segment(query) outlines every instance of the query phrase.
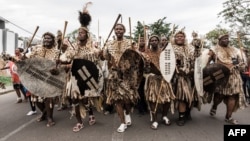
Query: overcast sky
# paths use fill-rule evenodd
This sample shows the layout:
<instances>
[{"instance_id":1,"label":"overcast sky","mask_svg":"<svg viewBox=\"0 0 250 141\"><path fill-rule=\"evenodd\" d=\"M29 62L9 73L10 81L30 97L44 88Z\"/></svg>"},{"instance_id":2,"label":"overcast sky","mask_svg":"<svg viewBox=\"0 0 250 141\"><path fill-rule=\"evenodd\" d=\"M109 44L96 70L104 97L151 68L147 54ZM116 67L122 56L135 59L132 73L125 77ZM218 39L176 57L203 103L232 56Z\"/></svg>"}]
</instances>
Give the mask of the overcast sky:
<instances>
[{"instance_id":1,"label":"overcast sky","mask_svg":"<svg viewBox=\"0 0 250 141\"><path fill-rule=\"evenodd\" d=\"M78 11L82 9L85 3L91 1L93 4L88 7L89 12L93 18L89 28L92 33L102 36L105 41L118 15L121 14L123 23L127 29L127 35L129 30L129 18L130 16L132 27L132 32L138 21L144 22L146 24L151 24L161 18L167 17L165 22L177 25L181 28L184 27L188 37L191 38L192 31L196 31L199 35L203 35L216 27L223 19L218 17L218 13L222 11L224 6L221 4L227 0L91 0L87 1L81 0L0 0L0 16L21 27L33 33L38 25L39 29L37 35L41 37L43 33L49 31L55 34L58 29L63 30L65 21L68 21L68 24L66 34L71 32L81 26L80 25L78 19ZM31 37L32 35L16 27L9 23L7 23L5 27L17 33L20 36L26 36ZM99 29L98 26L98 20L99 22Z\"/></svg>"}]
</instances>

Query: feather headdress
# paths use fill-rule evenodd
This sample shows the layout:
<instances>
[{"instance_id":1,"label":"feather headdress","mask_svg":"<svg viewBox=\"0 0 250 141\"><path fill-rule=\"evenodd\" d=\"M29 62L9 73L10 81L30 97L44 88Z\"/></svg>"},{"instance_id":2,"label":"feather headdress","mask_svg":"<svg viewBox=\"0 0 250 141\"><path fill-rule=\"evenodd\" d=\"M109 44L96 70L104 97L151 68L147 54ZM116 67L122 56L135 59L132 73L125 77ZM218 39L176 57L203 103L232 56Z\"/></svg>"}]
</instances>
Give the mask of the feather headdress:
<instances>
[{"instance_id":1,"label":"feather headdress","mask_svg":"<svg viewBox=\"0 0 250 141\"><path fill-rule=\"evenodd\" d=\"M84 6L82 11L79 11L79 18L78 18L81 25L81 27L79 28L81 28L88 32L88 25L90 24L91 20L91 15L89 14L87 9L88 5L90 5L93 3L91 2L87 2Z\"/></svg>"}]
</instances>

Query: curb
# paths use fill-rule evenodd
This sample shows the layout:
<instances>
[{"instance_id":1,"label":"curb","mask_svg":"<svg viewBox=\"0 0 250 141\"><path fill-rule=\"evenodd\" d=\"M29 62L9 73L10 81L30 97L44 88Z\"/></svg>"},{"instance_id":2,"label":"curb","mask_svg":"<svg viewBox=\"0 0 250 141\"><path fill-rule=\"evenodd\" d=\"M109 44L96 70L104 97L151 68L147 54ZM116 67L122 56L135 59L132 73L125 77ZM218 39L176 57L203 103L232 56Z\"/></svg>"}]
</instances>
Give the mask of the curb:
<instances>
[{"instance_id":1,"label":"curb","mask_svg":"<svg viewBox=\"0 0 250 141\"><path fill-rule=\"evenodd\" d=\"M0 89L0 95L6 94L11 92L15 91L12 86L8 86L4 89Z\"/></svg>"},{"instance_id":2,"label":"curb","mask_svg":"<svg viewBox=\"0 0 250 141\"><path fill-rule=\"evenodd\" d=\"M0 92L0 95L6 94L14 91L15 90L6 90L8 91Z\"/></svg>"}]
</instances>

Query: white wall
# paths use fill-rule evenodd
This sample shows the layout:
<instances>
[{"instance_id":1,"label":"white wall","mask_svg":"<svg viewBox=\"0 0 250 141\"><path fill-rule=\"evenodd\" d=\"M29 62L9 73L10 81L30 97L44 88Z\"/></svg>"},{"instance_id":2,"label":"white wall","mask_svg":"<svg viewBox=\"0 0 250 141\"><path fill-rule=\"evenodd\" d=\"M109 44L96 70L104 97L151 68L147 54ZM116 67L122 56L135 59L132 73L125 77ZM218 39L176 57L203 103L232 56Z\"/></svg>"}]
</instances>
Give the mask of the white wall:
<instances>
[{"instance_id":1,"label":"white wall","mask_svg":"<svg viewBox=\"0 0 250 141\"><path fill-rule=\"evenodd\" d=\"M13 55L14 55L15 47L16 49L15 44L15 33L7 31L6 35L7 34L6 38L7 36L6 49L6 53Z\"/></svg>"}]
</instances>

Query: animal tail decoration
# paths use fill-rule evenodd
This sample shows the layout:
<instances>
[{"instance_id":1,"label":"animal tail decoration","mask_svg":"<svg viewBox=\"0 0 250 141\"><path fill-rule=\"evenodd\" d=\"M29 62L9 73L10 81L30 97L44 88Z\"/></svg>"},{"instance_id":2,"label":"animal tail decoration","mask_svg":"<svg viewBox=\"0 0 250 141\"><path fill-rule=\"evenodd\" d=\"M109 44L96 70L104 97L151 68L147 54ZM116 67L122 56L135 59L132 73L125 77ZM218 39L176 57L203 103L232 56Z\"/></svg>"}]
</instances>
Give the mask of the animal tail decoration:
<instances>
[{"instance_id":1,"label":"animal tail decoration","mask_svg":"<svg viewBox=\"0 0 250 141\"><path fill-rule=\"evenodd\" d=\"M88 5L91 5L93 3L91 2L87 2L84 6L82 11L79 11L79 21L82 27L86 27L90 24L91 20L91 16L88 11L87 9Z\"/></svg>"}]
</instances>

